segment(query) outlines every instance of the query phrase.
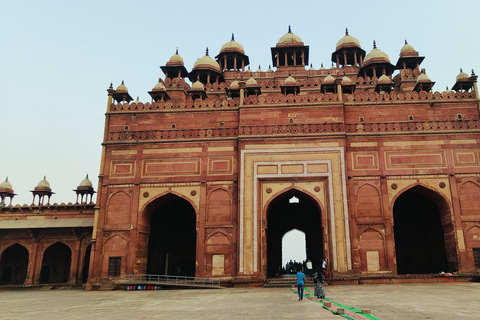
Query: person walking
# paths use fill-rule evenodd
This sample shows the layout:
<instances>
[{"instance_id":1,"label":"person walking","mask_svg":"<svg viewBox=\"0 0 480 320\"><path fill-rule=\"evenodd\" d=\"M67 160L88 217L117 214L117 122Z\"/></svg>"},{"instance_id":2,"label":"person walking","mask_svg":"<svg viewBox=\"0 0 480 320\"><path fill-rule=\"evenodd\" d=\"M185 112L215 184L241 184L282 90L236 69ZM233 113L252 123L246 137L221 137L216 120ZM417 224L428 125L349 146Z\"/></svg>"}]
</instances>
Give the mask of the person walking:
<instances>
[{"instance_id":1,"label":"person walking","mask_svg":"<svg viewBox=\"0 0 480 320\"><path fill-rule=\"evenodd\" d=\"M317 298L321 299L325 298L325 293L323 289L323 276L318 267L314 275L314 294Z\"/></svg>"},{"instance_id":2,"label":"person walking","mask_svg":"<svg viewBox=\"0 0 480 320\"><path fill-rule=\"evenodd\" d=\"M305 275L300 269L297 273L297 281L296 286L297 284L297 289L299 297L299 301L303 300L304 284L305 284L304 279L305 281Z\"/></svg>"}]
</instances>

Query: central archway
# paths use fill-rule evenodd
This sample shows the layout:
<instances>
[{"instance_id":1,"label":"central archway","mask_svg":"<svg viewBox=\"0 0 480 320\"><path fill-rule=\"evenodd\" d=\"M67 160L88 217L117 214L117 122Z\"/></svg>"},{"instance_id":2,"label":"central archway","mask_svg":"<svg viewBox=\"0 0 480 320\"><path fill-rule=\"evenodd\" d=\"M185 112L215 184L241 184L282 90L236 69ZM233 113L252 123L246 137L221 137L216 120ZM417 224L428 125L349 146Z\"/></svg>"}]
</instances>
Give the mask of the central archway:
<instances>
[{"instance_id":1,"label":"central archway","mask_svg":"<svg viewBox=\"0 0 480 320\"><path fill-rule=\"evenodd\" d=\"M195 276L196 246L196 214L194 209L189 202L175 195L169 194L159 199L150 221L150 231L148 245L147 274Z\"/></svg>"},{"instance_id":2,"label":"central archway","mask_svg":"<svg viewBox=\"0 0 480 320\"><path fill-rule=\"evenodd\" d=\"M305 240L306 260L311 259L314 268L321 266L321 263L324 256L324 240L321 213L319 206L310 196L298 190L292 189L276 197L269 206L267 212L267 230L266 234L267 240L267 276L270 277L277 275L279 270L282 266L282 239L285 234L293 229L297 229L305 233ZM298 199L298 202L291 200L293 196Z\"/></svg>"}]
</instances>

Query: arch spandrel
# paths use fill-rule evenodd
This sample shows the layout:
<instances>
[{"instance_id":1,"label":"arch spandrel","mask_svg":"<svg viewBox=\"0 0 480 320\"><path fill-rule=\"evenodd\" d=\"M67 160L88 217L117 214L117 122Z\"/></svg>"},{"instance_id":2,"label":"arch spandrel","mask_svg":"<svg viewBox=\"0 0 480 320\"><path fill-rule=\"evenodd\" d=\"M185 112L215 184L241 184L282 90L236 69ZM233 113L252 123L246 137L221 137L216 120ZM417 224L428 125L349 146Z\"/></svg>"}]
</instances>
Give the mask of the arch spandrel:
<instances>
[{"instance_id":1,"label":"arch spandrel","mask_svg":"<svg viewBox=\"0 0 480 320\"><path fill-rule=\"evenodd\" d=\"M316 203L319 208L321 212L326 212L325 207L325 191L324 181L318 181L314 182L297 182L293 185L287 182L278 182L280 183L270 182L262 183L262 201L261 205L262 209L262 220L265 220L268 209L273 201L281 195L291 190L295 190L306 195L311 198L312 202ZM314 191L317 186L321 186L319 192ZM266 190L270 188L271 192L268 190Z\"/></svg>"},{"instance_id":2,"label":"arch spandrel","mask_svg":"<svg viewBox=\"0 0 480 320\"><path fill-rule=\"evenodd\" d=\"M149 213L148 209L152 203L160 201L164 197L170 194L181 198L187 201L191 204L195 211L198 216L200 204L200 188L199 184L194 186L170 187L156 187L140 188L139 195L139 216L146 216L151 217L152 212Z\"/></svg>"},{"instance_id":3,"label":"arch spandrel","mask_svg":"<svg viewBox=\"0 0 480 320\"><path fill-rule=\"evenodd\" d=\"M389 202L389 206L390 210L393 210L394 203L399 196L406 191L416 186L420 186L430 191L439 195L447 202L449 207L451 208L452 198L451 200L450 185L448 178L442 178L440 179L426 179L418 180L420 179L397 180L393 179L387 181ZM439 186L442 182L445 184L446 188L440 188Z\"/></svg>"}]
</instances>

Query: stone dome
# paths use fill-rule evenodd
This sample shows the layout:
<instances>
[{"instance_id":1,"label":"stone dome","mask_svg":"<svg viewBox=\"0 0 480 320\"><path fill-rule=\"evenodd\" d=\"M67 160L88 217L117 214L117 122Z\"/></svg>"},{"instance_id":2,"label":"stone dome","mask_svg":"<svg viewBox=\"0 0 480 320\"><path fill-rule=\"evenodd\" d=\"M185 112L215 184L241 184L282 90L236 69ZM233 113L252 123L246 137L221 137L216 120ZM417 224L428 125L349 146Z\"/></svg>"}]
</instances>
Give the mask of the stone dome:
<instances>
[{"instance_id":1,"label":"stone dome","mask_svg":"<svg viewBox=\"0 0 480 320\"><path fill-rule=\"evenodd\" d=\"M390 63L390 61L388 55L384 52L376 48L376 45L374 40L374 48L366 55L364 59L364 63L365 63L373 59L376 59L380 61L378 62L386 62Z\"/></svg>"},{"instance_id":2,"label":"stone dome","mask_svg":"<svg viewBox=\"0 0 480 320\"><path fill-rule=\"evenodd\" d=\"M344 47L356 47L361 48L360 43L355 37L349 35L348 33L348 29L347 28L345 36L340 39L337 43L336 46L336 50L338 50Z\"/></svg>"},{"instance_id":3,"label":"stone dome","mask_svg":"<svg viewBox=\"0 0 480 320\"><path fill-rule=\"evenodd\" d=\"M418 54L413 47L414 46L409 45L405 39L405 45L401 48L400 52L400 56L407 55L417 55L418 57Z\"/></svg>"},{"instance_id":4,"label":"stone dome","mask_svg":"<svg viewBox=\"0 0 480 320\"><path fill-rule=\"evenodd\" d=\"M196 60L192 69L193 70L195 70L201 68L212 68L216 71L220 73L220 67L218 63L212 58L208 55L208 49L207 47L206 55Z\"/></svg>"},{"instance_id":5,"label":"stone dome","mask_svg":"<svg viewBox=\"0 0 480 320\"><path fill-rule=\"evenodd\" d=\"M315 71L316 70L312 65L311 63L310 65L310 69L309 67L308 71Z\"/></svg>"},{"instance_id":6,"label":"stone dome","mask_svg":"<svg viewBox=\"0 0 480 320\"><path fill-rule=\"evenodd\" d=\"M278 40L277 45L286 45L298 43L303 43L302 39L298 36L295 34L291 32L291 29L289 25L289 31Z\"/></svg>"},{"instance_id":7,"label":"stone dome","mask_svg":"<svg viewBox=\"0 0 480 320\"><path fill-rule=\"evenodd\" d=\"M166 90L166 88L164 84L159 81L154 87L153 90Z\"/></svg>"},{"instance_id":8,"label":"stone dome","mask_svg":"<svg viewBox=\"0 0 480 320\"><path fill-rule=\"evenodd\" d=\"M384 74L382 74L378 80L378 83L382 83L386 84L391 83L391 81L389 77Z\"/></svg>"},{"instance_id":9,"label":"stone dome","mask_svg":"<svg viewBox=\"0 0 480 320\"><path fill-rule=\"evenodd\" d=\"M289 76L285 79L284 84L292 84L296 83L296 80L291 76Z\"/></svg>"},{"instance_id":10,"label":"stone dome","mask_svg":"<svg viewBox=\"0 0 480 320\"><path fill-rule=\"evenodd\" d=\"M263 70L261 70L260 64L259 67L256 72L263 72Z\"/></svg>"},{"instance_id":11,"label":"stone dome","mask_svg":"<svg viewBox=\"0 0 480 320\"><path fill-rule=\"evenodd\" d=\"M51 188L49 182L47 181L45 176L44 175L44 179L40 181L34 189L34 190L39 191L51 191Z\"/></svg>"},{"instance_id":12,"label":"stone dome","mask_svg":"<svg viewBox=\"0 0 480 320\"><path fill-rule=\"evenodd\" d=\"M345 75L342 79L342 82L340 83L345 84L351 84L352 82L350 78L346 76Z\"/></svg>"},{"instance_id":13,"label":"stone dome","mask_svg":"<svg viewBox=\"0 0 480 320\"><path fill-rule=\"evenodd\" d=\"M431 81L429 77L424 73L421 73L417 78L417 82L429 82Z\"/></svg>"},{"instance_id":14,"label":"stone dome","mask_svg":"<svg viewBox=\"0 0 480 320\"><path fill-rule=\"evenodd\" d=\"M183 58L179 55L178 54L178 49L177 49L175 54L171 56L167 64L168 65L174 64L179 65L179 64L183 66L184 64Z\"/></svg>"},{"instance_id":15,"label":"stone dome","mask_svg":"<svg viewBox=\"0 0 480 320\"><path fill-rule=\"evenodd\" d=\"M246 81L246 85L249 86L257 86L258 84L256 80L252 77L251 77Z\"/></svg>"},{"instance_id":16,"label":"stone dome","mask_svg":"<svg viewBox=\"0 0 480 320\"><path fill-rule=\"evenodd\" d=\"M265 72L273 72L272 68L271 70L271 65L269 65L269 67L267 71Z\"/></svg>"},{"instance_id":17,"label":"stone dome","mask_svg":"<svg viewBox=\"0 0 480 320\"><path fill-rule=\"evenodd\" d=\"M321 63L321 66L319 70L325 70L325 66L324 68L323 63Z\"/></svg>"},{"instance_id":18,"label":"stone dome","mask_svg":"<svg viewBox=\"0 0 480 320\"><path fill-rule=\"evenodd\" d=\"M237 80L235 80L230 84L229 88L231 89L235 89L239 87L239 84Z\"/></svg>"},{"instance_id":19,"label":"stone dome","mask_svg":"<svg viewBox=\"0 0 480 320\"><path fill-rule=\"evenodd\" d=\"M88 174L85 179L84 179L80 182L79 187L93 187L92 183L89 179L88 176Z\"/></svg>"},{"instance_id":20,"label":"stone dome","mask_svg":"<svg viewBox=\"0 0 480 320\"><path fill-rule=\"evenodd\" d=\"M330 74L326 76L324 80L324 83L328 84L329 83L334 83L335 79L332 75L331 76Z\"/></svg>"},{"instance_id":21,"label":"stone dome","mask_svg":"<svg viewBox=\"0 0 480 320\"><path fill-rule=\"evenodd\" d=\"M220 52L221 53L225 51L235 51L244 54L244 49L242 45L234 40L234 36L232 33L232 39L226 43L221 47Z\"/></svg>"},{"instance_id":22,"label":"stone dome","mask_svg":"<svg viewBox=\"0 0 480 320\"><path fill-rule=\"evenodd\" d=\"M8 180L8 176L5 181L0 184L0 189L11 189L9 190L13 189L12 185Z\"/></svg>"},{"instance_id":23,"label":"stone dome","mask_svg":"<svg viewBox=\"0 0 480 320\"><path fill-rule=\"evenodd\" d=\"M116 92L128 92L128 90L126 86L125 87L124 82L122 79L122 83L117 87Z\"/></svg>"},{"instance_id":24,"label":"stone dome","mask_svg":"<svg viewBox=\"0 0 480 320\"><path fill-rule=\"evenodd\" d=\"M198 80L193 83L191 88L195 90L204 90L205 88L203 84Z\"/></svg>"},{"instance_id":25,"label":"stone dome","mask_svg":"<svg viewBox=\"0 0 480 320\"><path fill-rule=\"evenodd\" d=\"M468 74L467 74L464 72L462 71L464 70L460 69L460 73L457 75L456 80L456 81L463 80L468 80L469 78Z\"/></svg>"}]
</instances>

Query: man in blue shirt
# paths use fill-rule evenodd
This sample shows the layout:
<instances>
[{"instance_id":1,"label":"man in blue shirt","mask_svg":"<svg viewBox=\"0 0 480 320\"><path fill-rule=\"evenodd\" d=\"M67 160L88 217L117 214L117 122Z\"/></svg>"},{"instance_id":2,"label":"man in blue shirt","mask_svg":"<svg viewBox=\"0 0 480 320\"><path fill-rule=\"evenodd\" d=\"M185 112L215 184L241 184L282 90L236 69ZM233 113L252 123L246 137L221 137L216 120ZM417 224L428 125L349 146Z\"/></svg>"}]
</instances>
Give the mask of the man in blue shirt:
<instances>
[{"instance_id":1,"label":"man in blue shirt","mask_svg":"<svg viewBox=\"0 0 480 320\"><path fill-rule=\"evenodd\" d=\"M305 275L301 270L297 272L297 281L296 286L297 284L297 289L299 297L299 301L303 300L304 285Z\"/></svg>"}]
</instances>

